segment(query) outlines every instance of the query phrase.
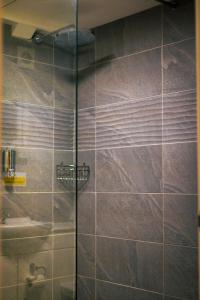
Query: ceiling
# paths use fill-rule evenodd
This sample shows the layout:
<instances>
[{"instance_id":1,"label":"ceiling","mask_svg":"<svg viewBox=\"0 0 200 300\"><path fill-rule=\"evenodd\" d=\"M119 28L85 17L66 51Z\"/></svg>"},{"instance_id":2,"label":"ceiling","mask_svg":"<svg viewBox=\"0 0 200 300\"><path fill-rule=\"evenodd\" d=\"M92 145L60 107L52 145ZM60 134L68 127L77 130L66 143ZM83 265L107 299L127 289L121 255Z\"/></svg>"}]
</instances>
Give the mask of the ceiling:
<instances>
[{"instance_id":1,"label":"ceiling","mask_svg":"<svg viewBox=\"0 0 200 300\"><path fill-rule=\"evenodd\" d=\"M29 27L29 31L40 29L49 32L53 32L66 27L75 23L75 0L36 0L32 1L26 0L3 0L4 12L4 18L9 22L20 25L20 29L19 32L25 30L25 27ZM79 0L79 27L87 29L96 27L115 20L150 8L158 4L155 0Z\"/></svg>"}]
</instances>

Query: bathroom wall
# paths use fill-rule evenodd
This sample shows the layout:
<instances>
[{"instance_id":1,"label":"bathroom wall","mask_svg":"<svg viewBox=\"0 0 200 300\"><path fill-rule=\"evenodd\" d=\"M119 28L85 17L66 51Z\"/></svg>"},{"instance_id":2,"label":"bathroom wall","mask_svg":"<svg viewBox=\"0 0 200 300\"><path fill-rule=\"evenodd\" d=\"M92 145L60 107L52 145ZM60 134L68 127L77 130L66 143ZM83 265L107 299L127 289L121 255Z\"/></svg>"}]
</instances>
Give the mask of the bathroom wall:
<instances>
[{"instance_id":1,"label":"bathroom wall","mask_svg":"<svg viewBox=\"0 0 200 300\"><path fill-rule=\"evenodd\" d=\"M74 234L75 224L74 211L75 200L73 190L56 181L56 165L62 162L72 164L73 160L74 115L75 101L75 83L72 69L75 58L71 52L58 48L48 36L40 46L31 42L13 38L11 34L11 26L4 24L4 76L3 129L3 146L13 146L16 151L16 171L25 173L27 178L26 186L20 187L5 187L3 197L3 207L0 215L9 218L16 218L13 230L7 231L1 228L2 246L1 266L2 280L0 284L3 300L48 300L52 299L62 300L68 291L69 299L72 299L75 261ZM45 268L46 272L42 283L37 283L32 287L27 287L26 278L31 275L29 269L31 263ZM19 218L26 218L21 229L15 224ZM35 227L30 228L26 224L32 221L37 222Z\"/></svg>"},{"instance_id":2,"label":"bathroom wall","mask_svg":"<svg viewBox=\"0 0 200 300\"><path fill-rule=\"evenodd\" d=\"M90 165L92 175L87 185L79 192L78 207L78 296L78 300L126 300L133 299L150 300L197 299L197 195L196 156L196 122L194 8L193 1L181 1L180 6L175 10L160 6L133 16L111 23L95 29L96 46L83 49L79 59L79 161L83 160Z\"/></svg>"}]
</instances>

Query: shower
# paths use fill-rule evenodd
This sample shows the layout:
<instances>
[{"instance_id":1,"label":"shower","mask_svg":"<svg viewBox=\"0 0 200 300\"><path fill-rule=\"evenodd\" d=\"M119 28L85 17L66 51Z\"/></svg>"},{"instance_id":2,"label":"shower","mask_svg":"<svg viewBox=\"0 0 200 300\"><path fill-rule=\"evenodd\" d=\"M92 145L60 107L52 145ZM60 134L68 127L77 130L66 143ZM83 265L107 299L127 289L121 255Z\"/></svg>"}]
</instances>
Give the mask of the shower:
<instances>
[{"instance_id":1,"label":"shower","mask_svg":"<svg viewBox=\"0 0 200 300\"><path fill-rule=\"evenodd\" d=\"M86 29L80 30L77 31L75 27L71 26L66 28L65 28L55 32L51 34L50 35L54 37L54 41L57 47L59 47L65 49L69 47L70 48L75 48L76 46L81 47L87 46L95 41L95 37L91 30ZM40 44L44 42L45 34L37 30L34 34L32 38L33 42L37 44Z\"/></svg>"}]
</instances>

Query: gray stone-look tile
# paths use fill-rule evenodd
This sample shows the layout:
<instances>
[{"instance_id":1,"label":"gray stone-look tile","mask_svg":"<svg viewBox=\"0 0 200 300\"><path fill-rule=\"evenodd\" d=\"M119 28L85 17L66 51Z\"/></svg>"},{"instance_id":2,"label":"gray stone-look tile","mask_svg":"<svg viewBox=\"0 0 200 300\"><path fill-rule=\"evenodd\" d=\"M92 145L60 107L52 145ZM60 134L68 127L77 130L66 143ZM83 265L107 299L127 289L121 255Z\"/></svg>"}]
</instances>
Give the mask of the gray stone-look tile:
<instances>
[{"instance_id":1,"label":"gray stone-look tile","mask_svg":"<svg viewBox=\"0 0 200 300\"><path fill-rule=\"evenodd\" d=\"M164 86L163 84L164 93L176 92L186 90L195 89L195 44L193 38L192 40L186 41L179 43L174 44L164 47L163 54L164 55L163 62L163 74Z\"/></svg>"},{"instance_id":2,"label":"gray stone-look tile","mask_svg":"<svg viewBox=\"0 0 200 300\"><path fill-rule=\"evenodd\" d=\"M88 108L90 109L79 110L78 123L78 145L79 149L84 150L90 149L90 150L95 148L95 109L93 108Z\"/></svg>"},{"instance_id":3,"label":"gray stone-look tile","mask_svg":"<svg viewBox=\"0 0 200 300\"><path fill-rule=\"evenodd\" d=\"M94 234L95 232L95 194L93 193L79 193L78 196L77 204L78 206L78 220L77 218L78 226L78 232L81 233L90 234Z\"/></svg>"},{"instance_id":4,"label":"gray stone-look tile","mask_svg":"<svg viewBox=\"0 0 200 300\"><path fill-rule=\"evenodd\" d=\"M160 46L162 34L161 33L161 7L157 7L146 11L133 15L124 19L121 19L111 23L102 26L95 29L96 43L96 60L102 60L111 57L117 57L126 55Z\"/></svg>"},{"instance_id":5,"label":"gray stone-look tile","mask_svg":"<svg viewBox=\"0 0 200 300\"><path fill-rule=\"evenodd\" d=\"M58 150L73 150L74 136L74 129L75 125L74 114L73 110L67 110L55 109L54 112L54 148Z\"/></svg>"},{"instance_id":6,"label":"gray stone-look tile","mask_svg":"<svg viewBox=\"0 0 200 300\"><path fill-rule=\"evenodd\" d=\"M95 105L95 66L90 66L90 67L79 70L78 77L78 107L79 109L83 108L94 107Z\"/></svg>"},{"instance_id":7,"label":"gray stone-look tile","mask_svg":"<svg viewBox=\"0 0 200 300\"><path fill-rule=\"evenodd\" d=\"M94 64L95 60L95 43L91 43L91 44L83 46L78 48L78 66L79 70L82 69L87 68Z\"/></svg>"},{"instance_id":8,"label":"gray stone-look tile","mask_svg":"<svg viewBox=\"0 0 200 300\"><path fill-rule=\"evenodd\" d=\"M76 237L75 233L63 233L65 234L60 234L54 235L54 249L60 249L71 248L75 248Z\"/></svg>"},{"instance_id":9,"label":"gray stone-look tile","mask_svg":"<svg viewBox=\"0 0 200 300\"><path fill-rule=\"evenodd\" d=\"M66 44L67 38L66 34L61 35L59 37L59 41L54 41L54 65L57 66L70 69L71 70L74 68L76 59L75 51Z\"/></svg>"},{"instance_id":10,"label":"gray stone-look tile","mask_svg":"<svg viewBox=\"0 0 200 300\"><path fill-rule=\"evenodd\" d=\"M41 283L36 283L34 286L30 287L27 285L23 285L18 287L18 300L25 300L23 299L31 300L35 299L40 300L53 300L52 295L52 282L50 279L49 281L45 281Z\"/></svg>"},{"instance_id":11,"label":"gray stone-look tile","mask_svg":"<svg viewBox=\"0 0 200 300\"><path fill-rule=\"evenodd\" d=\"M75 226L75 194L73 193L58 193L54 194L54 212L53 210L54 216L54 221L55 231L58 233L62 233L66 231L68 232L72 232L74 230Z\"/></svg>"},{"instance_id":12,"label":"gray stone-look tile","mask_svg":"<svg viewBox=\"0 0 200 300\"><path fill-rule=\"evenodd\" d=\"M95 237L91 235L84 235L80 234L77 236L78 242L78 250L77 248L78 254L78 274L81 275L90 277L94 277L95 275Z\"/></svg>"},{"instance_id":13,"label":"gray stone-look tile","mask_svg":"<svg viewBox=\"0 0 200 300\"><path fill-rule=\"evenodd\" d=\"M198 226L197 221L197 196L181 195L164 195L164 210L165 214L164 218L165 232L165 243L172 244L176 244L193 246L197 246L197 230Z\"/></svg>"},{"instance_id":14,"label":"gray stone-look tile","mask_svg":"<svg viewBox=\"0 0 200 300\"><path fill-rule=\"evenodd\" d=\"M12 26L4 23L3 26L3 51L5 54L14 56L29 60L42 61L40 62L51 64L53 63L53 37L49 36L44 37L44 42L38 46L38 45L34 43L24 39L20 39L18 38L12 37Z\"/></svg>"},{"instance_id":15,"label":"gray stone-look tile","mask_svg":"<svg viewBox=\"0 0 200 300\"><path fill-rule=\"evenodd\" d=\"M118 285L111 283L99 281L97 281L97 300L123 300L121 299L128 300L162 300L162 295L155 293L144 291L137 289L132 288Z\"/></svg>"},{"instance_id":16,"label":"gray stone-look tile","mask_svg":"<svg viewBox=\"0 0 200 300\"><path fill-rule=\"evenodd\" d=\"M157 193L161 192L162 181L161 162L161 153L162 151L161 146L149 146L147 147L125 148L118 149L102 150L98 150L97 152L96 173L97 171L97 192L122 192L145 193Z\"/></svg>"},{"instance_id":17,"label":"gray stone-look tile","mask_svg":"<svg viewBox=\"0 0 200 300\"><path fill-rule=\"evenodd\" d=\"M0 278L0 286L3 287L15 285L18 283L18 267L16 258L12 258L4 256L0 256L1 274L2 274Z\"/></svg>"},{"instance_id":18,"label":"gray stone-look tile","mask_svg":"<svg viewBox=\"0 0 200 300\"><path fill-rule=\"evenodd\" d=\"M73 71L69 69L67 69L55 67L54 70L54 79L55 99L55 107L58 108L70 109L74 109L76 104L75 93L76 83L75 79L75 75Z\"/></svg>"},{"instance_id":19,"label":"gray stone-look tile","mask_svg":"<svg viewBox=\"0 0 200 300\"><path fill-rule=\"evenodd\" d=\"M181 143L181 144L164 145L163 150L163 165L164 179L163 177L164 185L164 192L176 193L195 194L197 191L197 174L196 147L197 147L196 143L184 143L186 144Z\"/></svg>"},{"instance_id":20,"label":"gray stone-look tile","mask_svg":"<svg viewBox=\"0 0 200 300\"><path fill-rule=\"evenodd\" d=\"M181 40L187 39L195 36L195 14L194 1L192 0L181 0L180 4L178 8L174 10L166 6L164 9L164 23L163 28L164 32L163 36L165 44L175 42Z\"/></svg>"},{"instance_id":21,"label":"gray stone-look tile","mask_svg":"<svg viewBox=\"0 0 200 300\"><path fill-rule=\"evenodd\" d=\"M129 56L102 64L96 65L96 105L101 105L125 101L132 99L134 99L155 96L161 94L161 50L158 49L130 56Z\"/></svg>"},{"instance_id":22,"label":"gray stone-look tile","mask_svg":"<svg viewBox=\"0 0 200 300\"><path fill-rule=\"evenodd\" d=\"M18 295L17 291L18 292L17 286L13 286L15 287L1 288L0 289L0 299L7 300L16 300Z\"/></svg>"},{"instance_id":23,"label":"gray stone-look tile","mask_svg":"<svg viewBox=\"0 0 200 300\"><path fill-rule=\"evenodd\" d=\"M4 96L4 100L12 101L16 101L33 104L49 106L53 106L54 97L53 84L53 67L49 65L46 65L35 62L7 56L4 56L4 77L3 84Z\"/></svg>"},{"instance_id":24,"label":"gray stone-look tile","mask_svg":"<svg viewBox=\"0 0 200 300\"><path fill-rule=\"evenodd\" d=\"M67 277L65 278L55 279L53 283L53 300L61 300L65 299L70 300L75 300L74 289L75 291L75 285L73 277Z\"/></svg>"},{"instance_id":25,"label":"gray stone-look tile","mask_svg":"<svg viewBox=\"0 0 200 300\"><path fill-rule=\"evenodd\" d=\"M162 222L163 214L162 195L140 195L118 194L97 194L97 215L96 219L97 225L97 233L98 235L139 240L157 242L162 242Z\"/></svg>"},{"instance_id":26,"label":"gray stone-look tile","mask_svg":"<svg viewBox=\"0 0 200 300\"><path fill-rule=\"evenodd\" d=\"M129 102L116 104L108 106L96 107L96 146L99 150L99 148L107 148L123 146L145 145L152 144L157 144L162 142L162 101L161 97L154 97L156 98L151 98Z\"/></svg>"},{"instance_id":27,"label":"gray stone-look tile","mask_svg":"<svg viewBox=\"0 0 200 300\"><path fill-rule=\"evenodd\" d=\"M198 254L197 249L193 248L182 247L170 246L166 246L165 249L165 294L171 296L178 297L186 299L195 300L197 299L198 287L197 289L198 281L197 282L198 275L198 269L197 256Z\"/></svg>"},{"instance_id":28,"label":"gray stone-look tile","mask_svg":"<svg viewBox=\"0 0 200 300\"><path fill-rule=\"evenodd\" d=\"M3 104L3 139L2 143L6 146L13 146L33 148L53 148L53 113L52 109L23 104L24 103L17 103L7 102Z\"/></svg>"},{"instance_id":29,"label":"gray stone-look tile","mask_svg":"<svg viewBox=\"0 0 200 300\"><path fill-rule=\"evenodd\" d=\"M78 300L94 300L95 298L95 281L93 279L84 277L82 276L78 276L77 280L78 288L77 292L78 298Z\"/></svg>"},{"instance_id":30,"label":"gray stone-look tile","mask_svg":"<svg viewBox=\"0 0 200 300\"><path fill-rule=\"evenodd\" d=\"M82 182L78 182L78 187L80 192L94 192L95 190L95 151L91 150L92 151L80 151L78 155L78 165L82 167L83 163L87 164L85 165L90 167L90 175L87 182L83 184Z\"/></svg>"},{"instance_id":31,"label":"gray stone-look tile","mask_svg":"<svg viewBox=\"0 0 200 300\"><path fill-rule=\"evenodd\" d=\"M164 134L163 138L164 142L172 142L197 141L196 122L196 92L181 92L179 93L175 93L164 96L163 102L164 106L163 117L164 115L163 134Z\"/></svg>"},{"instance_id":32,"label":"gray stone-look tile","mask_svg":"<svg viewBox=\"0 0 200 300\"><path fill-rule=\"evenodd\" d=\"M21 173L25 173L26 177L26 186L8 186L4 187L4 190L11 192L51 192L52 190L52 151L48 150L34 149L29 149L18 148L16 151L16 172Z\"/></svg>"},{"instance_id":33,"label":"gray stone-look tile","mask_svg":"<svg viewBox=\"0 0 200 300\"><path fill-rule=\"evenodd\" d=\"M8 219L13 218L25 218L27 219L24 224L24 231L22 226L13 230L3 230L5 229L0 230L2 238L8 239L12 238L16 238L30 236L38 236L47 235L51 233L52 211L52 198L51 194L44 194L46 193L39 194L35 193L35 194L30 193L30 194L23 193L23 194L18 193L14 194L11 193L3 195L3 201L2 206L1 215L6 214ZM40 223L38 224L36 223L32 231L29 227L31 221L36 221Z\"/></svg>"},{"instance_id":34,"label":"gray stone-look tile","mask_svg":"<svg viewBox=\"0 0 200 300\"><path fill-rule=\"evenodd\" d=\"M53 272L53 277L60 277L71 276L75 274L75 249L73 248L68 248L64 249L54 250L53 263L54 267Z\"/></svg>"},{"instance_id":35,"label":"gray stone-look tile","mask_svg":"<svg viewBox=\"0 0 200 300\"><path fill-rule=\"evenodd\" d=\"M163 270L162 266L163 256L163 247L159 244L135 242L134 241L109 238L100 238L100 236L97 240L97 278L102 280L109 281L121 284L139 288L158 292L162 292L163 288L163 284L162 280L163 274L162 275Z\"/></svg>"}]
</instances>

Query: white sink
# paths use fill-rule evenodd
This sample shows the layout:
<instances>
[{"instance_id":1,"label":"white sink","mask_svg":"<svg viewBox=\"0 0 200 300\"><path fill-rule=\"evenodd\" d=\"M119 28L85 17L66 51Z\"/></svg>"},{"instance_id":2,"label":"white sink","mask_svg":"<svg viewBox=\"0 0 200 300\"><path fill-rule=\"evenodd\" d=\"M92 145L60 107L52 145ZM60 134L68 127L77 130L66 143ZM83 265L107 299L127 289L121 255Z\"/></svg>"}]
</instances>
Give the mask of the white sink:
<instances>
[{"instance_id":1,"label":"white sink","mask_svg":"<svg viewBox=\"0 0 200 300\"><path fill-rule=\"evenodd\" d=\"M50 222L48 223L41 222L32 220L28 217L24 217L26 218L6 218L4 224L0 224L0 228L1 238L4 239L18 238L36 236L45 236L51 233L52 224Z\"/></svg>"}]
</instances>

